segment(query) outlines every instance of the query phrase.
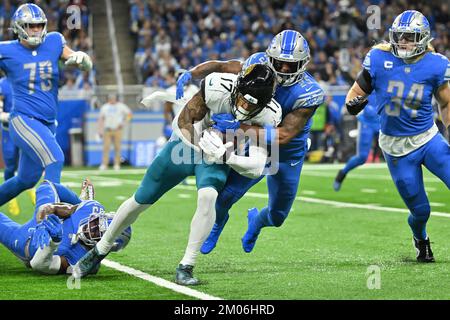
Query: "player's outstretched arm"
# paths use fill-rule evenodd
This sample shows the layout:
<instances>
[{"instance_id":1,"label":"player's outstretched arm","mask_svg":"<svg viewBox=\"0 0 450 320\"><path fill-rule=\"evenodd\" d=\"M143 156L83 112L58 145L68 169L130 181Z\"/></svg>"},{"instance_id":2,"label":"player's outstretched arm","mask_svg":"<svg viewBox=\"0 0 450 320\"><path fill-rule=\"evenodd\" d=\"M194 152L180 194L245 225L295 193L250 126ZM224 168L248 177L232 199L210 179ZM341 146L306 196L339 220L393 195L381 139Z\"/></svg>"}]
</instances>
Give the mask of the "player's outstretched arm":
<instances>
[{"instance_id":1,"label":"player's outstretched arm","mask_svg":"<svg viewBox=\"0 0 450 320\"><path fill-rule=\"evenodd\" d=\"M446 82L446 83L439 87L436 91L435 97L438 102L441 116L443 124L445 125L448 131L448 132L450 136L450 82Z\"/></svg>"},{"instance_id":2,"label":"player's outstretched arm","mask_svg":"<svg viewBox=\"0 0 450 320\"><path fill-rule=\"evenodd\" d=\"M231 73L238 74L242 69L242 63L237 60L224 61L212 60L211 61L207 61L196 66L180 75L177 81L176 100L181 99L184 94L184 86L192 79L202 79L210 74L215 72L226 73Z\"/></svg>"},{"instance_id":3,"label":"player's outstretched arm","mask_svg":"<svg viewBox=\"0 0 450 320\"><path fill-rule=\"evenodd\" d=\"M93 67L92 61L88 54L84 52L80 51L74 51L67 46L64 46L63 51L61 57L61 59L66 60L65 64L68 65L76 65L80 70L85 71L89 71L92 69L92 65Z\"/></svg>"}]
</instances>

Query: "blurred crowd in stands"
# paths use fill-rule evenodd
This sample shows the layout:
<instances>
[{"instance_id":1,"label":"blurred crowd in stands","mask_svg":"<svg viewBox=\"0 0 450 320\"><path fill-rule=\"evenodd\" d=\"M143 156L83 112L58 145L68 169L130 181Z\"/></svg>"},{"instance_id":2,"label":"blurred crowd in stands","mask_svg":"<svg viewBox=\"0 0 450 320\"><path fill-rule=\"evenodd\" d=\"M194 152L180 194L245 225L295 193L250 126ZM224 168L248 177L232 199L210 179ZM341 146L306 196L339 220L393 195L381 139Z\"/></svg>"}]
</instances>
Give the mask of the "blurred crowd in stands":
<instances>
[{"instance_id":1,"label":"blurred crowd in stands","mask_svg":"<svg viewBox=\"0 0 450 320\"><path fill-rule=\"evenodd\" d=\"M273 36L284 29L294 29L305 35L311 49L312 59L309 65L309 72L325 85L345 85L351 82L360 68L362 59L372 45L386 39L388 29L397 15L407 9L415 9L421 11L431 23L434 39L433 44L438 52L450 56L450 22L448 18L449 8L448 1L398 0L283 0L279 1L259 0L185 0L169 1L147 0L130 0L130 30L136 39L135 60L136 71L140 82L149 86L168 87L174 80L173 71L189 68L210 59L244 59L254 52L265 50ZM381 18L380 29L368 30L366 21L373 12L367 13L367 8L371 5L376 5L380 7Z\"/></svg>"},{"instance_id":2,"label":"blurred crowd in stands","mask_svg":"<svg viewBox=\"0 0 450 320\"><path fill-rule=\"evenodd\" d=\"M89 17L89 11L87 5L86 0L35 0L33 2L41 7L46 15L48 21L47 28L48 32L57 31L63 34L68 46L75 51L80 50L89 53L94 60L92 48L92 39L88 37ZM71 67L64 68L64 72L61 73L60 83L61 89L68 93L81 89L89 91L92 90L96 83L95 78L95 59L94 61L94 70L90 72L80 72L77 68ZM32 2L30 1L8 0L2 0L0 4L0 41L11 40L15 38L10 28L11 19L15 11L22 4ZM77 5L79 9L81 28L72 28L66 24L74 20L67 19L72 15L71 11L67 12L67 8L72 5Z\"/></svg>"}]
</instances>

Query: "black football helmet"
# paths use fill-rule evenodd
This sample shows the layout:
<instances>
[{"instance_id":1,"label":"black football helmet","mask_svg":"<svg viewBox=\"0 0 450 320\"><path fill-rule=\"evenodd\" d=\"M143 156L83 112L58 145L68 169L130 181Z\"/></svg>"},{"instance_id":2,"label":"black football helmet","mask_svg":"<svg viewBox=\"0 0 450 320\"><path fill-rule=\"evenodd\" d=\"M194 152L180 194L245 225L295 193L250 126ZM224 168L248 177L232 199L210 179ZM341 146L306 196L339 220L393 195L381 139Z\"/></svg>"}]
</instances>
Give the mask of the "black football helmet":
<instances>
[{"instance_id":1,"label":"black football helmet","mask_svg":"<svg viewBox=\"0 0 450 320\"><path fill-rule=\"evenodd\" d=\"M239 75L237 79L231 95L231 111L237 120L244 121L251 119L260 113L270 102L274 94L274 90L277 83L275 73L270 67L265 64L252 64L243 70ZM245 109L237 105L238 99L243 98L250 108Z\"/></svg>"}]
</instances>

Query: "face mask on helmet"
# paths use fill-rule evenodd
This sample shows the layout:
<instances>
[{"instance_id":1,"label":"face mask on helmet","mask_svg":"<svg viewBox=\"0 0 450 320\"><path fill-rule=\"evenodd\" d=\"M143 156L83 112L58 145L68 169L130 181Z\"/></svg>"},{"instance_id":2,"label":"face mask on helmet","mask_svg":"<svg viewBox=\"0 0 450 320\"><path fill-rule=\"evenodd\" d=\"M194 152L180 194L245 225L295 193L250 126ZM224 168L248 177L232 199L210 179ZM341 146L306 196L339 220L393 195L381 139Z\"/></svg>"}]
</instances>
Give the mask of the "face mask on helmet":
<instances>
[{"instance_id":1,"label":"face mask on helmet","mask_svg":"<svg viewBox=\"0 0 450 320\"><path fill-rule=\"evenodd\" d=\"M426 18L418 11L409 10L399 15L395 20L392 26L389 30L389 38L392 48L392 53L399 58L406 59L415 57L426 51L429 43L432 39L430 33L429 24Z\"/></svg>"},{"instance_id":2,"label":"face mask on helmet","mask_svg":"<svg viewBox=\"0 0 450 320\"><path fill-rule=\"evenodd\" d=\"M80 241L85 245L91 248L94 247L97 242L100 241L103 236L107 230L113 218L113 214L107 213L93 213L88 217L80 220L77 233L72 237L72 245ZM124 248L128 243L131 237L131 227L128 227L117 237L111 250L112 251L118 251Z\"/></svg>"},{"instance_id":3,"label":"face mask on helmet","mask_svg":"<svg viewBox=\"0 0 450 320\"><path fill-rule=\"evenodd\" d=\"M44 40L47 33L47 20L45 15L43 11L37 5L31 4L24 4L18 8L13 16L12 21L12 28L14 33L18 36L19 40L26 42L29 46L37 46L41 44Z\"/></svg>"},{"instance_id":4,"label":"face mask on helmet","mask_svg":"<svg viewBox=\"0 0 450 320\"><path fill-rule=\"evenodd\" d=\"M278 83L283 86L289 86L294 84L301 80L310 59L309 51L309 47L306 41L299 32L292 30L285 30L275 36L266 51L269 66L273 69L276 74Z\"/></svg>"},{"instance_id":5,"label":"face mask on helmet","mask_svg":"<svg viewBox=\"0 0 450 320\"><path fill-rule=\"evenodd\" d=\"M264 64L253 64L244 69L239 75L231 96L231 111L237 120L242 121L247 121L259 114L267 105L272 99L276 83L275 74L271 68Z\"/></svg>"}]
</instances>

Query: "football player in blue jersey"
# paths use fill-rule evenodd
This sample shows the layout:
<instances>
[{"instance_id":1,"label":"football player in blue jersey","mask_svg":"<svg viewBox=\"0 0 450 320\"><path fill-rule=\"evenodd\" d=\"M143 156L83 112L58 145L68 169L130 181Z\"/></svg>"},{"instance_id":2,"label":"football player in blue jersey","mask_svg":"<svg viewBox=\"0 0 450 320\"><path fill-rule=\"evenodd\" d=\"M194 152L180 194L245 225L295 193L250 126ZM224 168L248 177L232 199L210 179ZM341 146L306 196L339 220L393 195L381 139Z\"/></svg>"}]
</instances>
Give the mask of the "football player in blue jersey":
<instances>
[{"instance_id":1,"label":"football player in blue jersey","mask_svg":"<svg viewBox=\"0 0 450 320\"><path fill-rule=\"evenodd\" d=\"M36 4L23 4L16 11L12 18L12 28L19 40L0 42L0 67L6 74L13 88L14 108L11 113L9 126L11 139L21 151L17 175L3 183L0 187L0 206L14 198L23 191L32 187L39 181L45 169L45 179L54 182L59 183L64 160L64 155L55 138L59 69L58 63L60 59L66 60L66 64L78 66L82 70L90 70L92 66L92 61L86 53L79 51L75 52L66 46L64 37L58 32L47 33L47 20L43 11Z\"/></svg>"},{"instance_id":2,"label":"football player in blue jersey","mask_svg":"<svg viewBox=\"0 0 450 320\"><path fill-rule=\"evenodd\" d=\"M353 115L358 114L368 102L366 98L371 92L375 93L377 100L377 111L380 116L380 146L383 151L392 178L400 195L410 212L408 222L413 234L413 243L417 253L416 259L420 262L435 262L426 230L426 225L430 215L430 205L424 186L422 165L439 178L450 188L450 147L438 130L433 118L432 97L434 96L439 104L443 123L450 131L450 64L448 58L434 51L430 44L432 39L428 20L419 11L409 10L397 16L389 31L389 42L373 47L365 57L362 69L346 98L346 109Z\"/></svg>"},{"instance_id":3,"label":"football player in blue jersey","mask_svg":"<svg viewBox=\"0 0 450 320\"><path fill-rule=\"evenodd\" d=\"M0 119L2 130L2 154L5 165L4 174L4 181L5 181L13 177L17 168L19 157L19 150L12 141L9 135L9 117L13 106L12 89L10 84L6 77L0 78ZM9 212L14 215L18 215L20 212L19 204L16 197L9 201L8 206Z\"/></svg>"},{"instance_id":4,"label":"football player in blue jersey","mask_svg":"<svg viewBox=\"0 0 450 320\"><path fill-rule=\"evenodd\" d=\"M344 180L348 172L364 164L369 156L370 151L372 148L372 144L375 138L378 138L378 134L380 126L379 123L379 119L375 102L375 96L371 95L368 99L369 103L365 107L363 113L358 116L358 118L357 154L350 158L343 169L339 170L334 182L333 187L335 191L339 191Z\"/></svg>"},{"instance_id":5,"label":"football player in blue jersey","mask_svg":"<svg viewBox=\"0 0 450 320\"><path fill-rule=\"evenodd\" d=\"M282 106L282 122L276 129L273 143L280 145L279 153L279 168L278 173L266 176L269 194L268 206L261 209L253 208L248 211L248 229L242 239L242 245L245 252L251 252L262 228L267 227L278 227L282 225L289 213L296 196L300 179L300 175L307 149L307 141L311 125L311 119L315 111L324 101L324 91L314 79L305 69L310 59L310 54L307 42L299 32L292 30L284 30L275 36L265 52L256 53L249 57L244 65L265 62L276 72L278 84L274 98ZM219 195L216 202L216 222L209 236L202 246L201 252L207 254L213 250L224 227L229 217L229 210L250 188L261 180L264 176L254 179L243 176L231 169L226 185ZM182 89L184 84L192 78L201 78L215 71L235 73L241 72L243 65L240 61L232 60L227 62L213 61L205 62L185 73L178 79L178 98L182 97ZM241 128L246 129L247 125L241 124ZM266 131L272 131L270 127ZM272 133L266 135L271 137Z\"/></svg>"},{"instance_id":6,"label":"football player in blue jersey","mask_svg":"<svg viewBox=\"0 0 450 320\"><path fill-rule=\"evenodd\" d=\"M103 205L94 200L94 189L92 183L86 178L82 184L82 190L79 197L71 190L59 184L44 180L36 190L37 201L33 218L23 225L18 224L0 212L0 243L7 247L11 252L24 262L26 266L45 274L52 274L71 273L73 267L81 257L97 243L106 231L113 217L113 213L106 213ZM122 232L116 239L112 251L122 250L128 243L131 237L131 228L129 227ZM91 272L97 273L99 266Z\"/></svg>"}]
</instances>

